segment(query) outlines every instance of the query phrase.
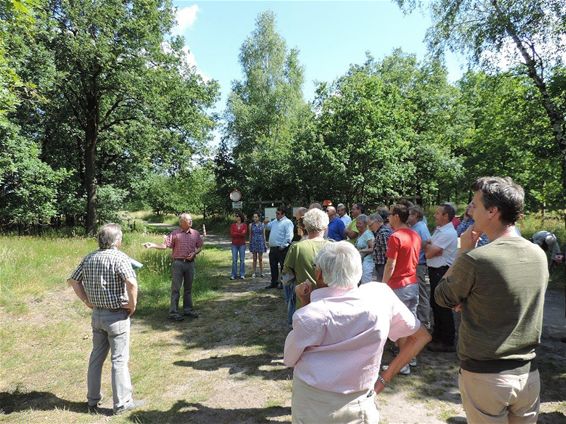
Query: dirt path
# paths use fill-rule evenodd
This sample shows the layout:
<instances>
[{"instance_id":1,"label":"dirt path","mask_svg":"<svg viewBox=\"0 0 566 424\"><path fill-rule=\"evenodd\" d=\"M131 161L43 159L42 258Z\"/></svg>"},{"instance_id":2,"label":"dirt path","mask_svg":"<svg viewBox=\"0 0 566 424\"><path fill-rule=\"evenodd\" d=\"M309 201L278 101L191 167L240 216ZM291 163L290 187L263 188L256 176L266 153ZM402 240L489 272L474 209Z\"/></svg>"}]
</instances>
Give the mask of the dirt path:
<instances>
[{"instance_id":1,"label":"dirt path","mask_svg":"<svg viewBox=\"0 0 566 424\"><path fill-rule=\"evenodd\" d=\"M226 276L226 283L219 298L200 305L201 319L191 322L182 335L187 345L182 356L173 361L184 375L185 385L166 395L178 399L169 411L142 411L132 414L131 420L145 422L243 423L290 422L292 370L285 368L282 363L282 350L288 330L285 321L285 307L281 290L264 290L269 278L229 281L229 264L218 271ZM424 352L419 358L419 363L410 377L399 376L377 399L382 423L463 423L465 420L457 386L457 360L455 354ZM542 346L539 350L540 362L549 371L542 370L543 379L542 400L540 423L560 423L566 419L565 387L566 377L564 373L565 347L559 338L566 336L562 292L548 292L545 314L545 329ZM229 249L229 241L209 234L206 243ZM246 258L247 275L251 275L251 256L248 251ZM269 269L266 255L263 269Z\"/></svg>"}]
</instances>

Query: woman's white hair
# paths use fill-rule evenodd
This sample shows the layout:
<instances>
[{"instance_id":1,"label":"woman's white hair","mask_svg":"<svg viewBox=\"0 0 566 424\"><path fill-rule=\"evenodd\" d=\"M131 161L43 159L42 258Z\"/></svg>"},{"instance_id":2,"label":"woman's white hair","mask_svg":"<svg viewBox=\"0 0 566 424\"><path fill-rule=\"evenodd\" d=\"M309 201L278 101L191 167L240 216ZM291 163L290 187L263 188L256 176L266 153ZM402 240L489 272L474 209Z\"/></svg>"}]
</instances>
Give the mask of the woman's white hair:
<instances>
[{"instance_id":1,"label":"woman's white hair","mask_svg":"<svg viewBox=\"0 0 566 424\"><path fill-rule=\"evenodd\" d=\"M350 243L346 241L326 244L319 252L316 257L315 262L316 266L321 270L324 283L330 287L350 289L357 286L362 276L362 264L360 255L357 249Z\"/></svg>"},{"instance_id":2,"label":"woman's white hair","mask_svg":"<svg viewBox=\"0 0 566 424\"><path fill-rule=\"evenodd\" d=\"M307 232L312 232L316 231L318 232L325 231L329 223L329 219L327 214L319 209L315 208L307 211L303 217L303 223Z\"/></svg>"},{"instance_id":3,"label":"woman's white hair","mask_svg":"<svg viewBox=\"0 0 566 424\"><path fill-rule=\"evenodd\" d=\"M118 245L118 243L122 241L122 233L121 228L118 224L112 223L108 223L100 228L97 235L98 243L100 249L109 249L114 247Z\"/></svg>"}]
</instances>

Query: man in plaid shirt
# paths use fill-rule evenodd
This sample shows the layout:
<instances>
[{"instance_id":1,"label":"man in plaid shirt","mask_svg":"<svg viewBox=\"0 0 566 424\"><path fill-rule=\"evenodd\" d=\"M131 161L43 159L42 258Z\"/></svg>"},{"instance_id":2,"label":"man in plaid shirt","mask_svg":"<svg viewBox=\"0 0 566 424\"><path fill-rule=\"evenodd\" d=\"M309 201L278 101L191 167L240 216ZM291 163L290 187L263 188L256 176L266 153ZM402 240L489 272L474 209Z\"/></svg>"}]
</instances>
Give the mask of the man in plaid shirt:
<instances>
[{"instance_id":1,"label":"man in plaid shirt","mask_svg":"<svg viewBox=\"0 0 566 424\"><path fill-rule=\"evenodd\" d=\"M116 415L143 405L141 401L134 402L132 395L132 386L128 367L129 353L130 317L135 312L137 301L137 280L129 256L118 250L122 241L122 234L120 226L116 224L106 224L99 230L98 237L99 249L86 256L68 280L78 297L92 310L93 348L90 356L87 380L88 411L92 413L100 412L98 408L102 399L101 388L101 376L103 363L111 350L112 368L113 411Z\"/></svg>"},{"instance_id":2,"label":"man in plaid shirt","mask_svg":"<svg viewBox=\"0 0 566 424\"><path fill-rule=\"evenodd\" d=\"M192 287L195 269L194 260L202 248L203 240L199 232L192 228L192 216L186 213L179 215L179 228L173 231L165 237L164 243L159 244L151 242L144 243L144 247L148 248L163 249L171 248L173 257L172 270L171 300L169 314L169 319L176 321L183 321L184 315L193 318L198 318L198 313L193 310L192 293ZM183 315L179 313L180 288L183 286Z\"/></svg>"},{"instance_id":3,"label":"man in plaid shirt","mask_svg":"<svg viewBox=\"0 0 566 424\"><path fill-rule=\"evenodd\" d=\"M375 266L375 280L381 282L383 279L384 268L387 261L386 253L387 251L387 242L393 231L390 226L385 223L383 217L377 213L371 215L370 218L369 228L375 235L373 251L373 255Z\"/></svg>"}]
</instances>

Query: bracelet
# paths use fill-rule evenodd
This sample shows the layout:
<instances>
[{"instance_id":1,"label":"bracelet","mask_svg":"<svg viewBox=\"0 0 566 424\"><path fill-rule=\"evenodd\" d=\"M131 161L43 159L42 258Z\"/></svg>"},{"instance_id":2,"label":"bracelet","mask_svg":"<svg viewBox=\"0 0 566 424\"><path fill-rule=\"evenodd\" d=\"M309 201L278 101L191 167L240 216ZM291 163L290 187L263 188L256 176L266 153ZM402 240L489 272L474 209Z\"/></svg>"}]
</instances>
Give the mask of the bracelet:
<instances>
[{"instance_id":1,"label":"bracelet","mask_svg":"<svg viewBox=\"0 0 566 424\"><path fill-rule=\"evenodd\" d=\"M384 378L380 375L378 375L377 378L378 381L382 383L381 384L385 387L387 384Z\"/></svg>"}]
</instances>

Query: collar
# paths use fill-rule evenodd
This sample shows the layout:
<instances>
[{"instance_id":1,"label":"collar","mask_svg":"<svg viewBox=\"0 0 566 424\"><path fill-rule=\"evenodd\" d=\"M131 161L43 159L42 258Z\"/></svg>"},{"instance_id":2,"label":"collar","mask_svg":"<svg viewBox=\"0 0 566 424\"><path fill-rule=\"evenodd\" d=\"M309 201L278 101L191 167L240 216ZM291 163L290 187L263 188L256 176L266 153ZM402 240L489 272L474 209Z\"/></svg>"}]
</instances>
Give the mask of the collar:
<instances>
[{"instance_id":1,"label":"collar","mask_svg":"<svg viewBox=\"0 0 566 424\"><path fill-rule=\"evenodd\" d=\"M326 298L343 296L357 289L359 287L347 288L325 287L314 290L311 294L311 302L322 300Z\"/></svg>"}]
</instances>

